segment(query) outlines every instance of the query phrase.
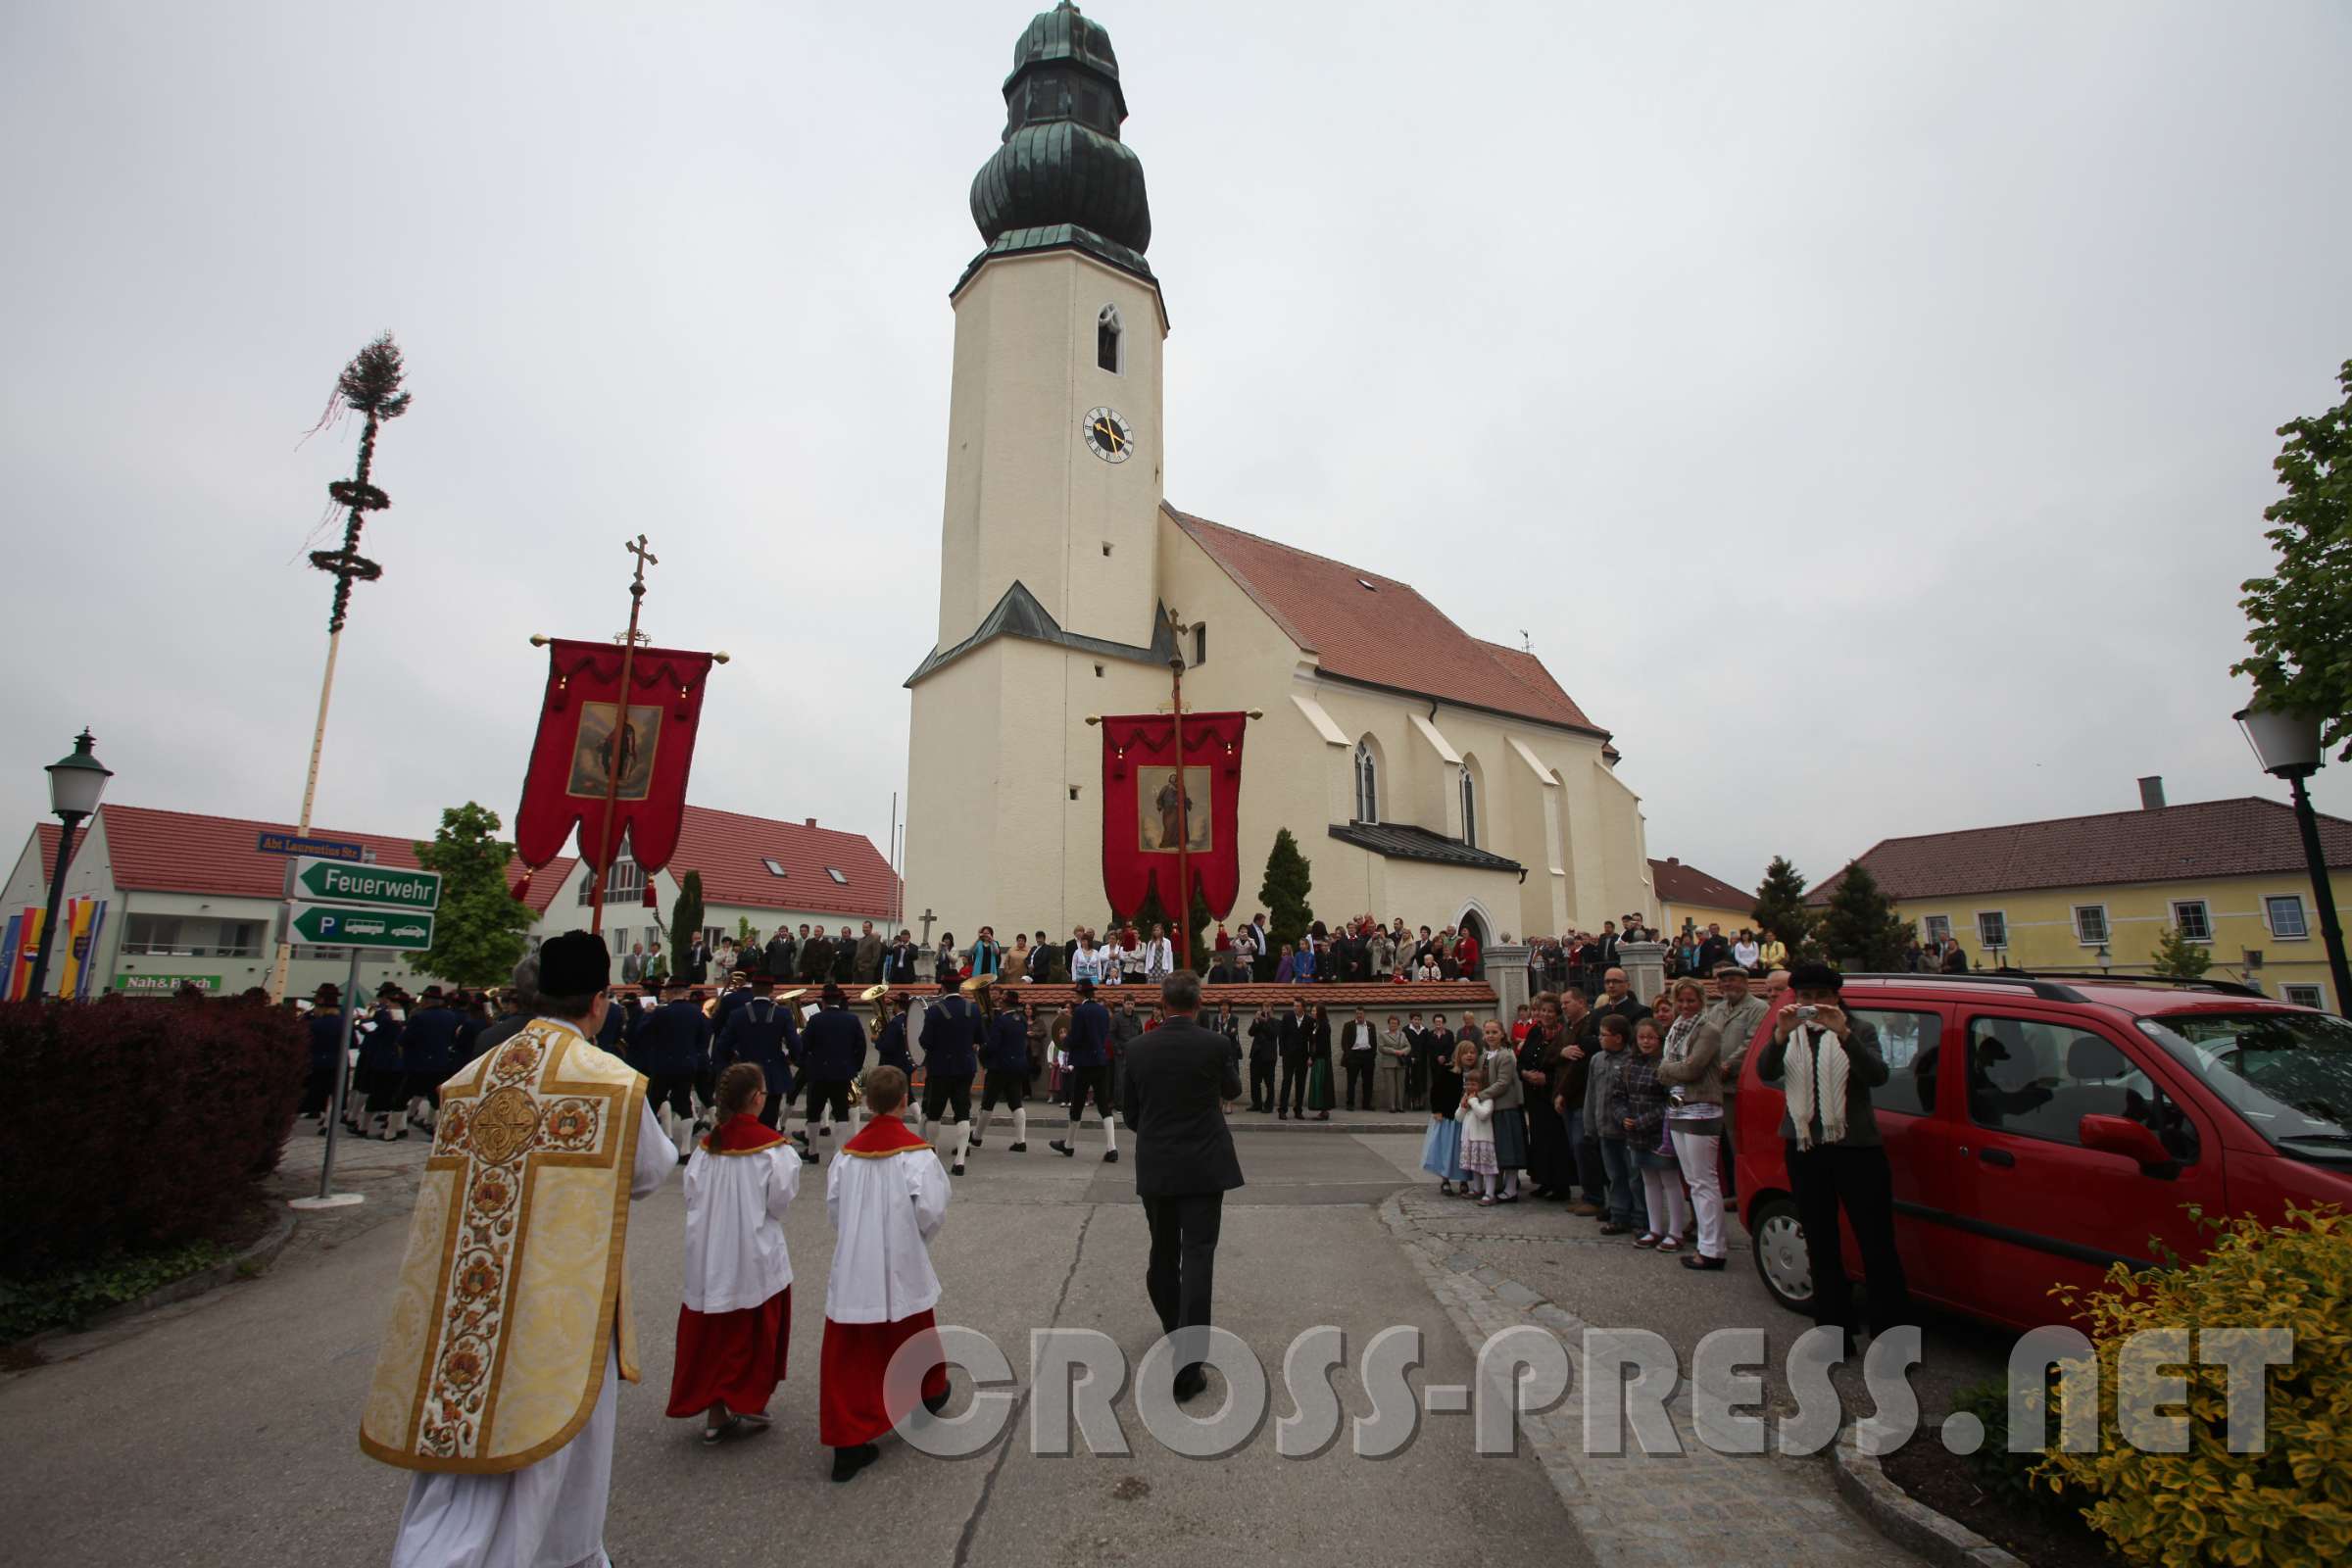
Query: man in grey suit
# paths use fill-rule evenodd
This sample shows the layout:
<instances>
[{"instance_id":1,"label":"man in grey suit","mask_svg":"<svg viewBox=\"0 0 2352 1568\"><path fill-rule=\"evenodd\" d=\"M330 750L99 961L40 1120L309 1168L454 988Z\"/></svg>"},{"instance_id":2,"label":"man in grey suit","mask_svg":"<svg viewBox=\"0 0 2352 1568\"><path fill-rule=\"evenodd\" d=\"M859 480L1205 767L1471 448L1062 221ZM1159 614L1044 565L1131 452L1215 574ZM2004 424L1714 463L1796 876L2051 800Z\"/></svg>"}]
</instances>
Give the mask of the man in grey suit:
<instances>
[{"instance_id":1,"label":"man in grey suit","mask_svg":"<svg viewBox=\"0 0 2352 1568\"><path fill-rule=\"evenodd\" d=\"M1223 1195L1245 1183L1222 1106L1243 1094L1239 1066L1227 1038L1198 1022L1201 983L1188 968L1170 975L1161 985L1164 1022L1133 1043L1123 1085L1122 1111L1138 1142L1135 1179L1152 1237L1146 1288L1165 1333L1210 1324L1215 1251L1219 1238ZM1202 1366L1195 1361L1178 1369L1172 1390L1179 1400L1189 1399L1207 1388Z\"/></svg>"},{"instance_id":2,"label":"man in grey suit","mask_svg":"<svg viewBox=\"0 0 2352 1568\"><path fill-rule=\"evenodd\" d=\"M1718 998L1701 1016L1701 1032L1715 1034L1714 1050L1723 1085L1723 1132L1720 1149L1726 1201L1736 1199L1736 1170L1735 1126L1740 1070L1750 1045L1770 1008L1766 1001L1749 993L1749 974L1735 963L1726 962L1715 969Z\"/></svg>"}]
</instances>

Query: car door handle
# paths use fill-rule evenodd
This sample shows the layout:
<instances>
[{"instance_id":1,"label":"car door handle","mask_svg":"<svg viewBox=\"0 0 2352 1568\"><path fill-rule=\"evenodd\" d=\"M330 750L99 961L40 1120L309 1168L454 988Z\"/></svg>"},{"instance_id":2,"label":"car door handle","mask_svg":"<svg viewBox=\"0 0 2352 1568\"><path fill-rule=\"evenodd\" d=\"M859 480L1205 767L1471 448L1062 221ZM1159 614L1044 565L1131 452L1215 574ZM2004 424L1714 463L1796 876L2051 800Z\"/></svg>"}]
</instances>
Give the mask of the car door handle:
<instances>
[{"instance_id":1,"label":"car door handle","mask_svg":"<svg viewBox=\"0 0 2352 1568\"><path fill-rule=\"evenodd\" d=\"M1997 1167L2006 1168L2014 1167L2016 1163L2015 1156L2007 1151L1995 1149L1985 1149L1978 1151L1978 1156L1982 1162Z\"/></svg>"}]
</instances>

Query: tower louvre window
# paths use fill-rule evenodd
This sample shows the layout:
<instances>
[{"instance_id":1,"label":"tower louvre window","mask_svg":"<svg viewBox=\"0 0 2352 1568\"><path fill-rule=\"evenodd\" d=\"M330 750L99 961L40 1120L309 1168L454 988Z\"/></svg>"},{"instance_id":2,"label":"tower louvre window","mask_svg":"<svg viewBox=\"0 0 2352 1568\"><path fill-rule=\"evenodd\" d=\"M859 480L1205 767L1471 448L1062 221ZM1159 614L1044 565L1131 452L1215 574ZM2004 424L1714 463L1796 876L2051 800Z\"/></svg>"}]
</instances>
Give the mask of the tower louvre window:
<instances>
[{"instance_id":1,"label":"tower louvre window","mask_svg":"<svg viewBox=\"0 0 2352 1568\"><path fill-rule=\"evenodd\" d=\"M1124 373L1124 340L1123 323L1116 306L1106 304L1098 316L1098 367L1114 374Z\"/></svg>"}]
</instances>

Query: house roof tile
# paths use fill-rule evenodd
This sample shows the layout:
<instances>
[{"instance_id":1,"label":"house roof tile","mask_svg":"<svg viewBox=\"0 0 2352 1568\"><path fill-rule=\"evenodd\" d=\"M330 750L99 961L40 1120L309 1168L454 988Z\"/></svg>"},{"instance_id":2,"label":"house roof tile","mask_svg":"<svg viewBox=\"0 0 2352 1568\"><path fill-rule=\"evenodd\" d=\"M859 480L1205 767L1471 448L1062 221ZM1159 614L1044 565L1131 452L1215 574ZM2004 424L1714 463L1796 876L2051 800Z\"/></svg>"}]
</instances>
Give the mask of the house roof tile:
<instances>
[{"instance_id":1,"label":"house roof tile","mask_svg":"<svg viewBox=\"0 0 2352 1568\"><path fill-rule=\"evenodd\" d=\"M700 872L706 905L784 908L881 920L900 912L899 880L878 849L862 834L688 805L677 846L666 869L674 876ZM781 877L768 870L764 862L772 858L786 872ZM846 881L835 882L828 869L841 872Z\"/></svg>"},{"instance_id":2,"label":"house roof tile","mask_svg":"<svg viewBox=\"0 0 2352 1568\"><path fill-rule=\"evenodd\" d=\"M285 857L259 852L255 842L262 832L302 833L294 824L108 804L100 808L115 885L127 891L174 892L267 899L282 897ZM412 838L314 827L305 837L361 842L375 852L376 863L397 868L418 868ZM563 858L534 879L525 903L542 914L574 861ZM41 827L45 858L54 858L55 828ZM518 861L510 867L509 887L520 880L522 869Z\"/></svg>"},{"instance_id":3,"label":"house roof tile","mask_svg":"<svg viewBox=\"0 0 2352 1568\"><path fill-rule=\"evenodd\" d=\"M1313 653L1325 674L1604 736L1534 656L1469 635L1406 583L1170 509L1166 513L1298 646Z\"/></svg>"},{"instance_id":4,"label":"house roof tile","mask_svg":"<svg viewBox=\"0 0 2352 1568\"><path fill-rule=\"evenodd\" d=\"M1663 903L1690 905L1711 908L1747 910L1755 904L1755 895L1671 857L1667 859L1649 858L1653 887Z\"/></svg>"},{"instance_id":5,"label":"house roof tile","mask_svg":"<svg viewBox=\"0 0 2352 1568\"><path fill-rule=\"evenodd\" d=\"M2307 865L2292 810L2281 802L2248 797L1885 840L1859 858L1887 895L1898 900L2085 886L2162 882L2249 875L2302 875ZM2323 814L2319 819L2325 857L2331 867L2352 867L2352 821ZM1808 902L1825 904L1845 875L1841 870L1814 891Z\"/></svg>"}]
</instances>

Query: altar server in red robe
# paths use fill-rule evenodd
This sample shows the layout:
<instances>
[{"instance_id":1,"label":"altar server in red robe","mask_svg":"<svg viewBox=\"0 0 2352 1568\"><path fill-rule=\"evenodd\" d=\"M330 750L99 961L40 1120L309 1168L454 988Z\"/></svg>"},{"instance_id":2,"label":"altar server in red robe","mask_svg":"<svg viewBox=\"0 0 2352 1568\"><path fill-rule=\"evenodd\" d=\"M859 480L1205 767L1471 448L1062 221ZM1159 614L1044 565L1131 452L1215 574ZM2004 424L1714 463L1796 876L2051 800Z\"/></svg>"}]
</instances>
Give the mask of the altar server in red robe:
<instances>
[{"instance_id":1,"label":"altar server in red robe","mask_svg":"<svg viewBox=\"0 0 2352 1568\"><path fill-rule=\"evenodd\" d=\"M687 1229L675 1365L667 1412L674 1419L705 1415L704 1444L766 1430L770 1396L786 1373L790 1334L792 1270L782 1221L799 1188L802 1160L791 1142L757 1118L766 1094L763 1072L757 1063L737 1062L724 1069L716 1086L717 1126L693 1153L684 1175Z\"/></svg>"},{"instance_id":2,"label":"altar server in red robe","mask_svg":"<svg viewBox=\"0 0 2352 1568\"><path fill-rule=\"evenodd\" d=\"M820 1441L834 1451L832 1481L846 1482L880 1456L876 1441L911 1409L912 1400L887 1395L884 1380L894 1355L910 1341L933 1357L920 1378L919 1398L934 1414L946 1405L949 1389L947 1369L939 1350L934 1312L941 1291L926 1245L942 1223L950 1196L949 1178L933 1149L899 1118L908 1091L906 1076L895 1067L877 1066L864 1074L863 1102L872 1120L845 1145L828 1171L827 1206L837 1239L828 1286L820 1372Z\"/></svg>"}]
</instances>

